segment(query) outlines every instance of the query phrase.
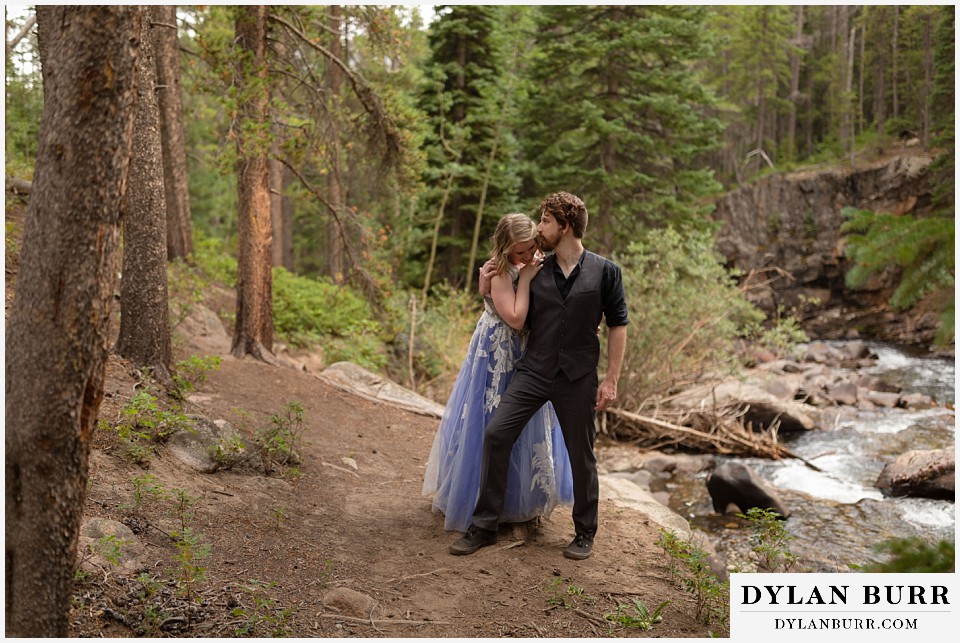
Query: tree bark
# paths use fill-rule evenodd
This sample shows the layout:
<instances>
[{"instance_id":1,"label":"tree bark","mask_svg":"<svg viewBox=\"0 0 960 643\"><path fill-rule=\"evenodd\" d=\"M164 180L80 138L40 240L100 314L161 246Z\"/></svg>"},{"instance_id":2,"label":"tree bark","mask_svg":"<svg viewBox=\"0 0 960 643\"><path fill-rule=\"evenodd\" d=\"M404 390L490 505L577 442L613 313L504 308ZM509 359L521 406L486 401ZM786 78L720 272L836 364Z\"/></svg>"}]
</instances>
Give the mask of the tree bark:
<instances>
[{"instance_id":1,"label":"tree bark","mask_svg":"<svg viewBox=\"0 0 960 643\"><path fill-rule=\"evenodd\" d=\"M167 216L167 259L189 258L193 251L187 163L185 147L182 92L180 80L180 50L177 27L176 6L155 6L151 8L156 47L157 98L159 109L165 197Z\"/></svg>"},{"instance_id":2,"label":"tree bark","mask_svg":"<svg viewBox=\"0 0 960 643\"><path fill-rule=\"evenodd\" d=\"M282 238L281 245L282 249L281 258L281 265L291 272L295 270L295 266L293 248L293 203L288 191L289 186L293 183L293 178L288 168L284 165L281 169L282 196L281 203L281 220Z\"/></svg>"},{"instance_id":3,"label":"tree bark","mask_svg":"<svg viewBox=\"0 0 960 643\"><path fill-rule=\"evenodd\" d=\"M898 5L894 5L894 9L891 54L891 64L892 70L891 74L892 90L892 107L891 114L893 119L897 119L899 115L898 80L898 40L899 18L900 13Z\"/></svg>"},{"instance_id":4,"label":"tree bark","mask_svg":"<svg viewBox=\"0 0 960 643\"><path fill-rule=\"evenodd\" d=\"M283 229L283 176L284 166L278 159L280 151L279 140L275 129L273 140L271 144L271 157L269 161L269 182L272 235L271 252L271 263L273 267L283 266L283 242L284 238Z\"/></svg>"},{"instance_id":5,"label":"tree bark","mask_svg":"<svg viewBox=\"0 0 960 643\"><path fill-rule=\"evenodd\" d=\"M886 96L887 58L883 47L878 47L876 59L874 75L876 80L874 116L877 128L877 152L882 155L884 148L884 128L886 117Z\"/></svg>"},{"instance_id":6,"label":"tree bark","mask_svg":"<svg viewBox=\"0 0 960 643\"><path fill-rule=\"evenodd\" d=\"M921 100L922 130L922 145L925 152L930 150L931 110L931 104L933 89L933 16L928 12L923 12L923 57L924 79L924 89Z\"/></svg>"},{"instance_id":7,"label":"tree bark","mask_svg":"<svg viewBox=\"0 0 960 643\"><path fill-rule=\"evenodd\" d=\"M236 40L244 59L237 71L236 80L241 96L238 118L238 180L238 235L239 239L236 325L231 352L236 357L241 358L248 354L265 361L272 362L272 343L273 337L271 256L272 238L268 161L269 137L269 99L266 52L266 6L237 6L235 24Z\"/></svg>"},{"instance_id":8,"label":"tree bark","mask_svg":"<svg viewBox=\"0 0 960 643\"><path fill-rule=\"evenodd\" d=\"M799 91L801 60L801 54L799 50L803 44L804 6L799 4L796 9L796 33L793 45L798 49L792 52L790 60L791 75L790 88L790 103L787 130L788 148L789 161L797 160L797 145L796 141L797 127L797 104L799 100Z\"/></svg>"},{"instance_id":9,"label":"tree bark","mask_svg":"<svg viewBox=\"0 0 960 643\"><path fill-rule=\"evenodd\" d=\"M343 189L341 179L341 159L339 118L341 110L342 74L339 65L327 64L327 85L330 103L328 110L330 116L328 146L329 171L324 178L328 203L338 214L343 206ZM328 254L328 268L331 278L337 283L342 283L344 278L344 255L341 225L338 220L331 218L327 224ZM328 25L330 32L330 54L337 59L342 59L341 10L338 5L330 5L328 11Z\"/></svg>"},{"instance_id":10,"label":"tree bark","mask_svg":"<svg viewBox=\"0 0 960 643\"><path fill-rule=\"evenodd\" d=\"M78 534L86 491L90 443L102 397L111 307L116 279L121 207L126 186L133 134L142 11L138 6L49 6L36 7L43 49L42 68L45 98L32 191L26 220L15 295L8 320L6 340L5 523L5 585L6 635L13 637L67 637Z\"/></svg>"},{"instance_id":11,"label":"tree bark","mask_svg":"<svg viewBox=\"0 0 960 643\"><path fill-rule=\"evenodd\" d=\"M158 28L145 19L142 36L135 132L130 166L129 187L123 205L123 254L121 286L121 316L120 331L116 351L139 366L152 369L154 376L162 382L169 383L172 358L167 287L166 211L159 113L155 90L155 39Z\"/></svg>"},{"instance_id":12,"label":"tree bark","mask_svg":"<svg viewBox=\"0 0 960 643\"><path fill-rule=\"evenodd\" d=\"M849 36L847 40L847 58L843 105L844 105L844 119L846 126L848 141L848 148L851 165L855 164L855 151L856 143L855 138L856 122L853 97L853 87L854 65L856 46L856 25L850 25Z\"/></svg>"}]
</instances>

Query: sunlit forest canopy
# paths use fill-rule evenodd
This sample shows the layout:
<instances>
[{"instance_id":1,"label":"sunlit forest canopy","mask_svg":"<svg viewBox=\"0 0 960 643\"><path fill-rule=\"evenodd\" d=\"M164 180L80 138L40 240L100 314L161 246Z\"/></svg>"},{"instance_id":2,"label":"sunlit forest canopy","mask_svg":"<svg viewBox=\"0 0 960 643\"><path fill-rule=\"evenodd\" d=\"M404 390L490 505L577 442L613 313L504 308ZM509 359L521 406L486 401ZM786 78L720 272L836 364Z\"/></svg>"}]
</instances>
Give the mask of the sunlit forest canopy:
<instances>
[{"instance_id":1,"label":"sunlit forest canopy","mask_svg":"<svg viewBox=\"0 0 960 643\"><path fill-rule=\"evenodd\" d=\"M271 189L281 225L274 228L273 264L298 275L351 285L378 307L407 289L426 297L440 284L471 290L497 220L509 211L533 214L547 193L564 189L582 196L590 209L589 247L608 254L661 229L714 230L711 214L715 197L764 175L830 162L846 163L894 152L909 142L934 155L953 147L953 13L943 6L780 5L753 6L631 5L603 6L462 5L436 6L266 6L266 74L245 90L236 81L235 6L182 6L177 7L184 134L192 231L202 248L237 254L237 140L248 141L271 158ZM42 104L39 56L34 28L8 53L6 73L6 172L30 179ZM938 212L952 219L952 154L946 152L940 165ZM268 98L266 122L255 125L240 118L247 92L262 89ZM8 43L30 19L30 10L8 11ZM945 236L934 221L931 240Z\"/></svg>"}]
</instances>

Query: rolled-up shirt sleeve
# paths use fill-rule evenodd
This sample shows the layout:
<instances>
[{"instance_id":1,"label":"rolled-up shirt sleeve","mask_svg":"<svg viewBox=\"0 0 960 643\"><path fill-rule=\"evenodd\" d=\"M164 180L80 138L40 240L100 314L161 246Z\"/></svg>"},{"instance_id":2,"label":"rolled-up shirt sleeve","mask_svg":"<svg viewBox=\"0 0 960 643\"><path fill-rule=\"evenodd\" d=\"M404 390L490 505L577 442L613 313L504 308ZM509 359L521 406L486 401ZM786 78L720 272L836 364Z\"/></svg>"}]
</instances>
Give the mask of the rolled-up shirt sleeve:
<instances>
[{"instance_id":1,"label":"rolled-up shirt sleeve","mask_svg":"<svg viewBox=\"0 0 960 643\"><path fill-rule=\"evenodd\" d=\"M601 283L604 317L608 327L623 326L629 324L627 308L620 267L609 260L605 260Z\"/></svg>"}]
</instances>

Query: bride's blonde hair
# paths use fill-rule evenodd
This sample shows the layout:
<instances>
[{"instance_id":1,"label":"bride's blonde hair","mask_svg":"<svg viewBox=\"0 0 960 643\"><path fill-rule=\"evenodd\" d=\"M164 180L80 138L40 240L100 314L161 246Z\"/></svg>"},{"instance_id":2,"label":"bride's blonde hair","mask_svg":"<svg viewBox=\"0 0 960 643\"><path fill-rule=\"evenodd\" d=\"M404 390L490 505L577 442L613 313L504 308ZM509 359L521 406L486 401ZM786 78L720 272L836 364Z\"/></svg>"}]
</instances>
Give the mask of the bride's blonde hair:
<instances>
[{"instance_id":1,"label":"bride's blonde hair","mask_svg":"<svg viewBox=\"0 0 960 643\"><path fill-rule=\"evenodd\" d=\"M505 216L499 221L494 233L491 238L493 246L492 255L494 262L496 274L501 276L506 273L509 262L508 256L512 251L514 246L519 243L526 243L537 238L536 224L530 217L522 213L513 213Z\"/></svg>"}]
</instances>

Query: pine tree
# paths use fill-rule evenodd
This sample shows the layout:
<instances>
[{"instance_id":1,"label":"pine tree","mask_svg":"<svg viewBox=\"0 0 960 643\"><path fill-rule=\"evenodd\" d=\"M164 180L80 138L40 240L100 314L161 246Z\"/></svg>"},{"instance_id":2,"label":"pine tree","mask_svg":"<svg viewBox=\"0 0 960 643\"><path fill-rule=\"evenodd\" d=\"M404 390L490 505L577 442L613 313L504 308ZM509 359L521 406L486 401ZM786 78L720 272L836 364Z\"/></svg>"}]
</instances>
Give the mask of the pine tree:
<instances>
[{"instance_id":1,"label":"pine tree","mask_svg":"<svg viewBox=\"0 0 960 643\"><path fill-rule=\"evenodd\" d=\"M740 106L748 126L749 136L729 143L737 146L737 157L741 165L761 169L775 165L779 162L777 151L780 145L777 119L789 113L790 66L791 56L798 55L799 49L793 43L796 29L792 8L785 6L753 6L715 7L714 27L724 27L729 31L716 59L729 61L722 69L710 64L714 77L724 81L724 97Z\"/></svg>"},{"instance_id":2,"label":"pine tree","mask_svg":"<svg viewBox=\"0 0 960 643\"><path fill-rule=\"evenodd\" d=\"M526 157L531 167L525 195L540 195L564 189L581 195L593 216L594 241L610 249L618 237L630 238L639 228L671 222L702 223L706 209L705 198L719 188L711 171L697 163L698 157L716 145L721 124L704 113L714 98L694 73L691 63L710 54L708 35L704 28L704 8L691 6L597 6L585 7L543 6L531 74L531 97L525 108Z\"/></svg>"},{"instance_id":3,"label":"pine tree","mask_svg":"<svg viewBox=\"0 0 960 643\"><path fill-rule=\"evenodd\" d=\"M462 282L479 214L481 218L478 236L485 239L491 233L497 219L515 204L519 183L515 168L515 152L504 117L511 91L507 67L512 50L506 14L512 8L495 6L455 6L439 9L439 17L431 27L426 74L420 105L430 121L426 143L428 166L424 179L429 187L420 210L425 227L436 231L425 240L430 250L423 279L424 289L444 278Z\"/></svg>"},{"instance_id":4,"label":"pine tree","mask_svg":"<svg viewBox=\"0 0 960 643\"><path fill-rule=\"evenodd\" d=\"M891 298L891 305L900 310L908 309L929 297L940 312L940 324L936 341L943 345L953 340L955 317L955 279L954 144L953 103L955 95L954 54L955 50L954 29L955 21L953 7L941 7L929 16L937 18L932 44L934 65L931 113L937 132L936 143L943 151L928 169L934 189L931 214L924 216L878 214L866 211L844 211L848 219L840 230L847 234L847 255L853 262L853 267L846 275L847 284L852 287L863 285L869 277L894 264L903 270L900 282Z\"/></svg>"}]
</instances>

